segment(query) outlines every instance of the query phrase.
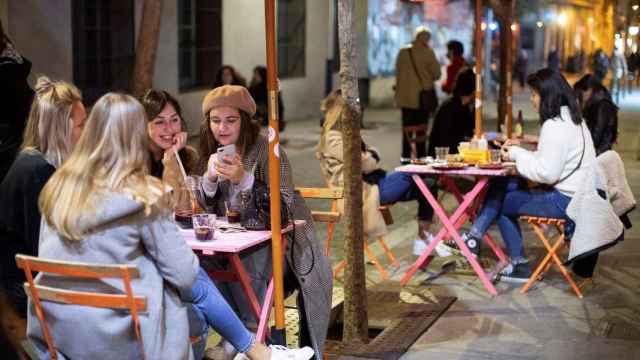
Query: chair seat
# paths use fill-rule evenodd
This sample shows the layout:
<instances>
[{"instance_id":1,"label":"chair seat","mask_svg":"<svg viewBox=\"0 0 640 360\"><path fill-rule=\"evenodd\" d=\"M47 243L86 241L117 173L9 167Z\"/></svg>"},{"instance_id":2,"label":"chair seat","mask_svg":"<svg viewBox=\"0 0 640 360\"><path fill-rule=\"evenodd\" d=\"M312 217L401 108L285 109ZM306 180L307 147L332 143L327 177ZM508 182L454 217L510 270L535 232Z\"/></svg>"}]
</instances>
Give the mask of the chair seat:
<instances>
[{"instance_id":1,"label":"chair seat","mask_svg":"<svg viewBox=\"0 0 640 360\"><path fill-rule=\"evenodd\" d=\"M313 220L319 222L336 223L340 221L341 215L339 212L335 211L311 211Z\"/></svg>"},{"instance_id":2,"label":"chair seat","mask_svg":"<svg viewBox=\"0 0 640 360\"><path fill-rule=\"evenodd\" d=\"M555 225L564 225L566 221L565 220L565 219L558 218L542 217L526 215L520 216L520 220L521 219L528 222L529 223L544 224Z\"/></svg>"}]
</instances>

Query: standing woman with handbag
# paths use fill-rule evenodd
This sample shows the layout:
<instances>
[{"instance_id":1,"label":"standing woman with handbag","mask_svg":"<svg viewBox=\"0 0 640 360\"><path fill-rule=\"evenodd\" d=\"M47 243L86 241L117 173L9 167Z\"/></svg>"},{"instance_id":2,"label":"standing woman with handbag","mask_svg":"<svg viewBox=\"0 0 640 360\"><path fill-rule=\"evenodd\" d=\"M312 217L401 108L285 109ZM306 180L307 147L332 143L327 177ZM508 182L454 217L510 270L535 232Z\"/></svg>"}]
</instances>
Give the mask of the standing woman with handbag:
<instances>
[{"instance_id":1,"label":"standing woman with handbag","mask_svg":"<svg viewBox=\"0 0 640 360\"><path fill-rule=\"evenodd\" d=\"M432 34L426 27L417 27L413 43L399 50L396 63L395 106L401 108L403 127L422 124L427 125L430 117L435 111L438 105L437 95L435 89L435 82L441 77L441 66L437 60L434 51L428 44ZM408 138L403 130L401 164L410 162L411 149ZM417 158L426 157L426 142L417 142ZM415 134L419 137L424 134Z\"/></svg>"},{"instance_id":2,"label":"standing woman with handbag","mask_svg":"<svg viewBox=\"0 0 640 360\"><path fill-rule=\"evenodd\" d=\"M251 195L253 187L268 183L268 139L260 131L259 125L251 120L256 110L256 104L245 87L228 85L213 89L205 97L202 104L203 118L200 136L200 168L203 173L203 191L221 214L225 205L233 207L243 204L241 200ZM314 227L310 212L301 196L294 192L291 166L284 151L280 146L280 189L282 200L282 207L287 209L294 219L307 221L304 226L295 229L285 254L285 290L299 289L298 306L300 313L300 346L313 346L317 358L321 359L329 321L332 291L332 271L320 245L316 240ZM244 252L241 258L251 278L253 287L259 301L263 300L268 280L271 276L271 247L267 244ZM244 321L250 325L256 321L238 284L220 283L219 288ZM217 154L218 147L235 145L235 156ZM204 267L224 266L220 263L208 263Z\"/></svg>"}]
</instances>

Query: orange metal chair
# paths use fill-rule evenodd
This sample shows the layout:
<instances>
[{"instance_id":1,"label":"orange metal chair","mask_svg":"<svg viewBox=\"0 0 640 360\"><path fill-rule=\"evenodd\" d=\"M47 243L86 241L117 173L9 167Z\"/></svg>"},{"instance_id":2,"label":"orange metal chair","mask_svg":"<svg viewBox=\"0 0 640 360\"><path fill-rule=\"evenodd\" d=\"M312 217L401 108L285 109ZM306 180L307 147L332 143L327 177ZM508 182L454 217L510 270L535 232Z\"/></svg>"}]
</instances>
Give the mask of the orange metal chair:
<instances>
[{"instance_id":1,"label":"orange metal chair","mask_svg":"<svg viewBox=\"0 0 640 360\"><path fill-rule=\"evenodd\" d=\"M305 199L327 199L331 200L331 211L311 211L314 221L327 223L327 238L325 246L325 253L327 257L331 254L331 246L334 235L335 224L340 221L341 215L337 210L337 201L343 198L343 188L308 188L298 187L297 189ZM371 249L365 238L364 245L364 249L370 261L380 273L383 279L387 279L388 275ZM382 247L389 260L395 267L399 267L399 263L384 241L384 237L379 237L377 240ZM388 206L381 206L380 209L387 225L393 224L393 219L389 210ZM342 260L337 266L334 272L334 278L337 279L339 274L346 265L346 261Z\"/></svg>"},{"instance_id":2,"label":"orange metal chair","mask_svg":"<svg viewBox=\"0 0 640 360\"><path fill-rule=\"evenodd\" d=\"M384 280L388 279L388 274L378 259L368 245L368 240L365 236L364 243L364 248L370 263L374 265ZM400 266L400 265L394 255L384 241L384 237L380 236L377 241L383 249L390 263L396 268ZM393 224L393 220L389 206L384 205L379 207L387 226ZM346 265L346 260L342 260L338 265L334 271L334 279L338 278L339 273L343 270Z\"/></svg>"},{"instance_id":3,"label":"orange metal chair","mask_svg":"<svg viewBox=\"0 0 640 360\"><path fill-rule=\"evenodd\" d=\"M134 266L128 265L103 265L58 261L17 254L16 259L17 266L24 271L27 281L24 285L25 292L32 300L47 344L51 359L57 359L54 341L49 329L42 306L41 301L48 301L66 304L72 304L93 307L116 309L129 309L132 315L135 333L140 347L140 354L144 359L143 341L140 330L140 324L138 313L146 311L147 301L145 297L132 295L131 279L140 278L139 270ZM49 273L69 277L97 279L104 278L118 278L123 280L126 293L121 295L78 291L74 291L34 284L32 272Z\"/></svg>"},{"instance_id":4,"label":"orange metal chair","mask_svg":"<svg viewBox=\"0 0 640 360\"><path fill-rule=\"evenodd\" d=\"M526 293L533 283L539 279L543 274L547 272L554 263L557 266L564 277L579 298L583 298L581 291L572 278L569 272L564 266L556 253L568 244L565 242L564 229L565 220L561 219L529 216L521 216L520 219L528 222L532 227L537 236L543 243L548 252L521 290L521 293ZM554 225L558 232L557 241L553 244L547 239L541 227L542 224L550 225Z\"/></svg>"}]
</instances>

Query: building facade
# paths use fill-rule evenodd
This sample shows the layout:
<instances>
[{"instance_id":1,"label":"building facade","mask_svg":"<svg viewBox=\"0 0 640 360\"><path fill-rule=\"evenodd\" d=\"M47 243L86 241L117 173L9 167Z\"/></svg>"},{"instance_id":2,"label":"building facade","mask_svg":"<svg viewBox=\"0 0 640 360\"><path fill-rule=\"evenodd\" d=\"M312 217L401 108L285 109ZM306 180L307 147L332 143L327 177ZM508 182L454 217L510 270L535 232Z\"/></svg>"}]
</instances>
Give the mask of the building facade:
<instances>
[{"instance_id":1,"label":"building facade","mask_svg":"<svg viewBox=\"0 0 640 360\"><path fill-rule=\"evenodd\" d=\"M32 77L43 74L55 79L71 81L80 87L89 103L107 91L127 90L131 76L136 40L140 25L143 0L100 1L96 0L7 0L0 3L0 18L8 35L19 51L33 62ZM164 0L154 76L154 87L167 90L179 99L191 133L197 133L201 117L200 111L202 98L211 87L216 70L223 64L232 65L250 82L253 67L266 64L264 5L262 1L250 0ZM318 106L325 93L326 65L330 43L327 39L327 29L330 24L330 2L310 0L278 0L278 50L281 86L287 120L320 116Z\"/></svg>"}]
</instances>

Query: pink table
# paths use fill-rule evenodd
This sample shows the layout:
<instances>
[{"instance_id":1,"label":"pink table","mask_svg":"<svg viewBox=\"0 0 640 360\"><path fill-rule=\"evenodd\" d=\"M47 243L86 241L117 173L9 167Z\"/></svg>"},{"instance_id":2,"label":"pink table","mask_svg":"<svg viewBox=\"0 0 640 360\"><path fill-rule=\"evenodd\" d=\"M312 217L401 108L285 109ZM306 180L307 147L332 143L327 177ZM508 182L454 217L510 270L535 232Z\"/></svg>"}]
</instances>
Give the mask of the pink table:
<instances>
[{"instance_id":1,"label":"pink table","mask_svg":"<svg viewBox=\"0 0 640 360\"><path fill-rule=\"evenodd\" d=\"M498 294L491 281L492 276L508 264L507 258L500 247L495 244L489 234L485 235L484 240L489 245L500 261L492 273L487 274L465 244L457 230L469 219L474 220L476 211L482 202L490 177L506 176L511 174L508 169L482 169L471 166L458 170L437 170L428 165L407 165L396 168L396 171L404 172L413 174L413 179L434 210L435 214L441 219L443 226L424 252L419 257L414 264L410 267L401 280L401 285L404 286L420 267L427 266L431 259L430 255L439 242L452 237L474 270L489 293L494 296ZM420 175L436 175L448 191L454 194L459 204L457 208L451 216L448 215L426 185ZM471 191L463 195L453 180L453 176L471 176L478 180Z\"/></svg>"},{"instance_id":2,"label":"pink table","mask_svg":"<svg viewBox=\"0 0 640 360\"><path fill-rule=\"evenodd\" d=\"M272 235L271 231L253 231L230 233L215 232L214 240L208 241L200 241L196 239L193 229L180 229L180 232L188 245L195 251L200 251L203 255L218 256L225 256L231 265L231 271L210 271L208 275L217 280L230 282L235 281L240 282L242 288L248 299L255 316L259 321L256 335L258 340L264 342L267 332L270 310L273 303L274 286L273 277L269 283L264 301L260 304L250 282L250 278L240 259L241 252L270 240ZM305 220L295 220L295 227L305 225ZM293 230L293 224L281 230L283 234ZM286 237L282 236L283 249L286 249L287 243ZM227 221L223 219L218 219L218 225Z\"/></svg>"}]
</instances>

